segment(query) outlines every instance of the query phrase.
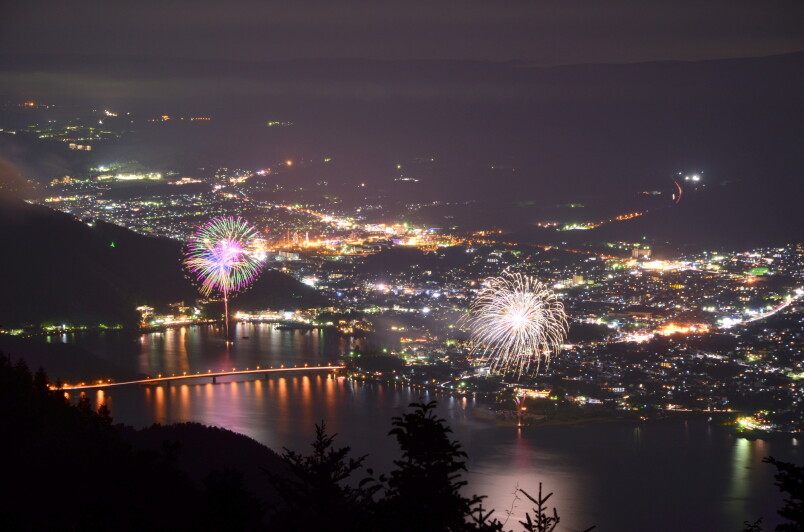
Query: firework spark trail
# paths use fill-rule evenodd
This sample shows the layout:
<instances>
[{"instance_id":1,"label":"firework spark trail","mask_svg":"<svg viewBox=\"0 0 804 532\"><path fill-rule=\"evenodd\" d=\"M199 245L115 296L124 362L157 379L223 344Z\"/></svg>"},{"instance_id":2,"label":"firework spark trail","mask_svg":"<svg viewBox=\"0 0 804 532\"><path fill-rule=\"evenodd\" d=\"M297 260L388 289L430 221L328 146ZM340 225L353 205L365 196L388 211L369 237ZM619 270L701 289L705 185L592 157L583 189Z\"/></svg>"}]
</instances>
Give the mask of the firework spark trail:
<instances>
[{"instance_id":1,"label":"firework spark trail","mask_svg":"<svg viewBox=\"0 0 804 532\"><path fill-rule=\"evenodd\" d=\"M568 324L563 305L549 288L534 278L519 273L505 272L499 277L488 279L472 304L465 320L476 348L489 358L491 372L501 374L512 372L519 376L523 373L528 373L534 360L536 364L534 373L538 373L542 362L549 366L552 355L559 352L567 333Z\"/></svg>"},{"instance_id":2,"label":"firework spark trail","mask_svg":"<svg viewBox=\"0 0 804 532\"><path fill-rule=\"evenodd\" d=\"M214 219L198 228L195 234L189 239L184 264L187 269L201 283L199 289L206 297L215 292L220 292L224 296L227 342L228 340L228 299L230 295L248 287L260 273L263 263L247 250L256 234L256 230L240 217L222 217Z\"/></svg>"}]
</instances>

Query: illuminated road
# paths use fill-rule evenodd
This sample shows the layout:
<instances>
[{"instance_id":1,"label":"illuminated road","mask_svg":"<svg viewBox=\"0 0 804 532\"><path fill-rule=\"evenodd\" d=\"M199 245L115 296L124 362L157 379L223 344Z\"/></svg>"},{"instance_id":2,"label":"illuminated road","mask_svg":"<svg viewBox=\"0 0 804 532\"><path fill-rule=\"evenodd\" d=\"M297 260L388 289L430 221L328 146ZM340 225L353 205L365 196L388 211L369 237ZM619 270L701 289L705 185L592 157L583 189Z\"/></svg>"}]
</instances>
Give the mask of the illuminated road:
<instances>
[{"instance_id":1,"label":"illuminated road","mask_svg":"<svg viewBox=\"0 0 804 532\"><path fill-rule=\"evenodd\" d=\"M66 385L58 389L65 391L76 391L105 388L120 386L166 383L172 381L186 379L213 378L213 382L217 377L241 375L266 374L278 372L300 372L331 371L345 368L345 366L329 366L305 366L299 367L256 369L236 370L220 372L216 372L198 373L156 377L133 381L117 382L98 382L94 384Z\"/></svg>"},{"instance_id":2,"label":"illuminated road","mask_svg":"<svg viewBox=\"0 0 804 532\"><path fill-rule=\"evenodd\" d=\"M759 316L749 319L743 321L740 324L748 323L764 319L769 317L783 310L788 307L794 302L801 298L804 294L804 290L800 288L795 291L795 295L787 297L789 298L785 302L765 313Z\"/></svg>"},{"instance_id":3,"label":"illuminated road","mask_svg":"<svg viewBox=\"0 0 804 532\"><path fill-rule=\"evenodd\" d=\"M804 289L798 287L793 294L786 298L785 302L764 313L757 316L740 320L734 321L713 329L714 330L720 329L725 330L750 323L766 319L780 312L789 307L795 302L804 297ZM678 331L672 330L663 331L659 330L652 330L626 334L613 341L616 343L625 342L644 342L652 339L654 335L659 334L666 335Z\"/></svg>"}]
</instances>

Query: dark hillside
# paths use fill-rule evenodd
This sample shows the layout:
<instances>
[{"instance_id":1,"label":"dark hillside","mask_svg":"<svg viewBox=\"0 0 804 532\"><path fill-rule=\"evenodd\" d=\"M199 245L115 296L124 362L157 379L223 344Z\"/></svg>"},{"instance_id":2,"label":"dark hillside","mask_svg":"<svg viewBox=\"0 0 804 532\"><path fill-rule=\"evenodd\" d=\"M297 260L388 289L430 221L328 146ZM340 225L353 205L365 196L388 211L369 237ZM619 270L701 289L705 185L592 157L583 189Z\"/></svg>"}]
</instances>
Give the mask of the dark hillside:
<instances>
[{"instance_id":1,"label":"dark hillside","mask_svg":"<svg viewBox=\"0 0 804 532\"><path fill-rule=\"evenodd\" d=\"M28 324L61 323L94 325L99 324L133 324L137 321L136 306L147 303L155 304L195 297L195 290L184 276L179 263L179 244L168 240L142 236L122 228L99 222L91 226L68 215L25 203L0 199L0 248L9 251L0 261L0 275L6 282L0 296L0 323L6 328Z\"/></svg>"},{"instance_id":2,"label":"dark hillside","mask_svg":"<svg viewBox=\"0 0 804 532\"><path fill-rule=\"evenodd\" d=\"M186 276L181 263L181 243L172 240L141 235L121 227L101 222L84 223L68 215L42 207L0 197L0 249L5 251L0 258L0 277L5 281L0 296L0 327L7 328L51 323L81 325L115 324L134 325L138 318L135 308L141 304L160 305L180 301L192 301L199 296L193 284ZM284 308L307 308L326 301L316 291L279 271L266 271L248 292L237 298L237 308L247 309Z\"/></svg>"}]
</instances>

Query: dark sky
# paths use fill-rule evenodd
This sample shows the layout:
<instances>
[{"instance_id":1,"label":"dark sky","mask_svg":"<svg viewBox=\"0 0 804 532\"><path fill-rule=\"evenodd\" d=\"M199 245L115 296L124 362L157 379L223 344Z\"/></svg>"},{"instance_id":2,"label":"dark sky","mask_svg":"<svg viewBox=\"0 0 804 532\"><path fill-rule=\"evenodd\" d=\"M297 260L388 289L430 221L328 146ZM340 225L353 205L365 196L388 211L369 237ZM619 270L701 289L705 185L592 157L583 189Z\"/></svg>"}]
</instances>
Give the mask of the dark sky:
<instances>
[{"instance_id":1,"label":"dark sky","mask_svg":"<svg viewBox=\"0 0 804 532\"><path fill-rule=\"evenodd\" d=\"M154 116L199 113L214 120L189 132L143 133L133 141L93 152L93 157L143 161L155 167L239 166L258 168L289 158L333 156L337 162L331 181L389 183L394 162L437 157L440 167L422 178L420 195L496 197L548 201L583 200L580 195L622 195L663 186L677 171L705 171L713 183L736 183L705 206L702 217L687 216L689 234L720 227L720 235L754 231L760 242L768 234L795 231L804 213L800 208L804 98L804 3L800 0L616 0L400 1L366 0L286 1L0 0L0 98L8 102L31 99L52 104L67 117L73 108L110 109ZM40 176L38 152L16 144L0 152ZM293 128L267 128L266 122L293 121ZM517 169L489 176L492 167Z\"/></svg>"},{"instance_id":2,"label":"dark sky","mask_svg":"<svg viewBox=\"0 0 804 532\"><path fill-rule=\"evenodd\" d=\"M29 0L2 2L0 9L0 50L4 54L89 54L256 60L276 60L306 58L435 59L462 59L492 61L525 61L541 66L587 63L623 63L662 60L692 60L763 56L804 50L804 3L799 0L717 0L629 1L575 0L441 1L327 0L309 1L237 0L222 2L203 0L103 0L99 1Z\"/></svg>"}]
</instances>

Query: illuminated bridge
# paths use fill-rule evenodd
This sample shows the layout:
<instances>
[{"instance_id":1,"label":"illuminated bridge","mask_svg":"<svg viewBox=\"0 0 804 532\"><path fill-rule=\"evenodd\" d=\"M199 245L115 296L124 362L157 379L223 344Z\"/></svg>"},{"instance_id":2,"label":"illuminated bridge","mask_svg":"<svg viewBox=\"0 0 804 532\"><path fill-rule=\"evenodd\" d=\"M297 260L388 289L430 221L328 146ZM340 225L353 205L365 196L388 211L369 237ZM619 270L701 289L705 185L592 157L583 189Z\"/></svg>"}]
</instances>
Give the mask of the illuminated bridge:
<instances>
[{"instance_id":1,"label":"illuminated bridge","mask_svg":"<svg viewBox=\"0 0 804 532\"><path fill-rule=\"evenodd\" d=\"M302 372L329 372L345 368L343 365L311 366L306 365L299 367L288 367L238 370L188 374L184 373L180 375L162 376L138 380L121 382L99 381L90 384L70 385L63 386L59 389L63 391L78 391L122 386L163 384L170 385L172 381L191 379L211 379L214 384L219 377L245 375L256 376L263 376L267 378L273 373Z\"/></svg>"}]
</instances>

